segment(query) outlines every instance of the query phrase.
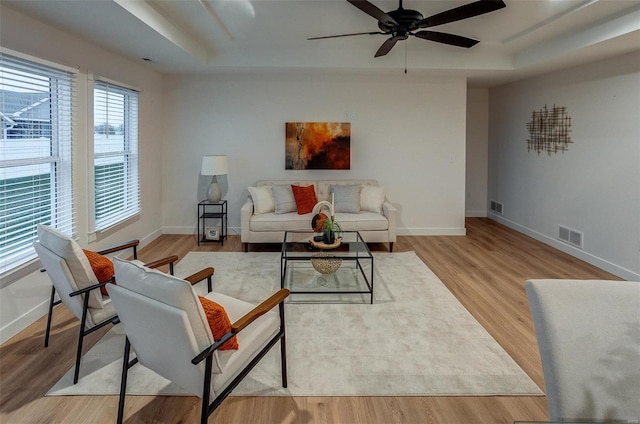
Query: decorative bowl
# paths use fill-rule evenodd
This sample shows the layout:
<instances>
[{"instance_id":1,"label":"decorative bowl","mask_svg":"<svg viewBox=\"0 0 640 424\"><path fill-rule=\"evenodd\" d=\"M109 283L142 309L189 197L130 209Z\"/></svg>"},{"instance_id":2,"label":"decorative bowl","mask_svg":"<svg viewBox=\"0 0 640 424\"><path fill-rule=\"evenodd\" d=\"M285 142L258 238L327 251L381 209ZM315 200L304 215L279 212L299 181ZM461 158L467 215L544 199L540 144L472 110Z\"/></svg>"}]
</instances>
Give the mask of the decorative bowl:
<instances>
[{"instance_id":1,"label":"decorative bowl","mask_svg":"<svg viewBox=\"0 0 640 424\"><path fill-rule=\"evenodd\" d=\"M314 268L315 269L322 274L332 274L336 272L340 267L342 263L342 259L338 258L333 255L324 253L320 253L315 255L311 258L311 263Z\"/></svg>"}]
</instances>

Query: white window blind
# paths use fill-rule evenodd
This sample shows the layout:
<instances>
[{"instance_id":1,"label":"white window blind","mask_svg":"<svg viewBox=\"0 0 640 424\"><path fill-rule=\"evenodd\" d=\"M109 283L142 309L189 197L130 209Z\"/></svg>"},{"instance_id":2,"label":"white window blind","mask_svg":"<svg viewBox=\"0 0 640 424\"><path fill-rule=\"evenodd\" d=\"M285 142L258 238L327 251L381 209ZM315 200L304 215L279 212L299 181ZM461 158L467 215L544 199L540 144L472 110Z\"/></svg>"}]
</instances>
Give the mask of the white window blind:
<instances>
[{"instance_id":1,"label":"white window blind","mask_svg":"<svg viewBox=\"0 0 640 424\"><path fill-rule=\"evenodd\" d=\"M37 237L36 227L38 223L49 225L71 236L75 236L75 225L73 201L72 148L72 122L75 105L75 72L56 68L40 62L0 52L0 119L1 123L0 146L0 275L36 257L32 244Z\"/></svg>"},{"instance_id":2,"label":"white window blind","mask_svg":"<svg viewBox=\"0 0 640 424\"><path fill-rule=\"evenodd\" d=\"M140 212L140 202L138 160L138 92L105 81L94 81L94 90L94 216L95 230L99 231L114 225Z\"/></svg>"}]
</instances>

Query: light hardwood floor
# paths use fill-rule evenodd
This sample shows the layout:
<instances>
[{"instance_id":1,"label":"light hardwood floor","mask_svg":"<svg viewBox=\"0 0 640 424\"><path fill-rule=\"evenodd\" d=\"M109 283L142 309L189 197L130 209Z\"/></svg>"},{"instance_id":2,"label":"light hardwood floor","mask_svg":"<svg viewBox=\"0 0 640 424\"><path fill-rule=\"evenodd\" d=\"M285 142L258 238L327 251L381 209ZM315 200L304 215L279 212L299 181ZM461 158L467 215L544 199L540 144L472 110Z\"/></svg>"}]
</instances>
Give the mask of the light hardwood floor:
<instances>
[{"instance_id":1,"label":"light hardwood floor","mask_svg":"<svg viewBox=\"0 0 640 424\"><path fill-rule=\"evenodd\" d=\"M619 279L614 276L488 219L472 218L467 220L467 236L399 237L394 250L398 252L414 250L460 301L541 388L544 383L534 330L524 289L524 281L529 278L574 278ZM518 396L472 397L238 397L231 396L210 418L209 423L303 424L315 423L360 424L393 423L484 424L512 423L516 420L547 420L545 397ZM45 316L0 347L0 423L111 423L115 421L118 396L44 397L47 390L73 366L78 322L64 307L59 307L54 317L52 337L48 349L43 347ZM163 397L129 396L125 416L127 423L198 423L201 401L196 397ZM164 235L140 251L140 260L152 260L172 253L182 257L190 251L242 251L239 236L231 236L223 247L216 244L197 246L195 236ZM104 329L85 340L85 353L108 330ZM251 250L277 251L278 247L264 245ZM386 251L386 245L370 245L373 251Z\"/></svg>"}]
</instances>

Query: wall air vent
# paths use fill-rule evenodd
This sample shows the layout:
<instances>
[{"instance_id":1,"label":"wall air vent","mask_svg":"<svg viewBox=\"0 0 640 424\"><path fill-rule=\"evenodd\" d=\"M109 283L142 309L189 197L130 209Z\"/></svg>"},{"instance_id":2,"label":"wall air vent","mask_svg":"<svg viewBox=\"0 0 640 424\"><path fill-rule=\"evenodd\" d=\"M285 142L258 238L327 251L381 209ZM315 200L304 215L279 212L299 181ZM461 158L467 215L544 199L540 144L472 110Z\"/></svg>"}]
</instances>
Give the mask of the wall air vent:
<instances>
[{"instance_id":1,"label":"wall air vent","mask_svg":"<svg viewBox=\"0 0 640 424\"><path fill-rule=\"evenodd\" d=\"M503 213L503 204L492 200L490 203L490 209L495 212L502 215Z\"/></svg>"},{"instance_id":2,"label":"wall air vent","mask_svg":"<svg viewBox=\"0 0 640 424\"><path fill-rule=\"evenodd\" d=\"M583 233L571 229L560 225L558 235L559 240L563 241L576 247L583 248Z\"/></svg>"}]
</instances>

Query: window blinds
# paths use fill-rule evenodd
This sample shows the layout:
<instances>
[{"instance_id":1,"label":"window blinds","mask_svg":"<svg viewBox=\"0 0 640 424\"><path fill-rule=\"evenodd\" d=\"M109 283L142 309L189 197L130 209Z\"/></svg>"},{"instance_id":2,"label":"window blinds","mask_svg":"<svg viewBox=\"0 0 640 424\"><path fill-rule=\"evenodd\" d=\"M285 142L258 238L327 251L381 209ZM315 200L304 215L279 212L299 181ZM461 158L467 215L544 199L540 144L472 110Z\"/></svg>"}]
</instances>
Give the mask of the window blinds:
<instances>
[{"instance_id":1,"label":"window blinds","mask_svg":"<svg viewBox=\"0 0 640 424\"><path fill-rule=\"evenodd\" d=\"M1 123L0 146L0 275L36 257L32 244L37 237L36 228L38 223L49 225L71 236L75 236L72 154L72 124L76 106L75 91L75 72L51 66L37 61L0 52L0 119Z\"/></svg>"},{"instance_id":2,"label":"window blinds","mask_svg":"<svg viewBox=\"0 0 640 424\"><path fill-rule=\"evenodd\" d=\"M103 230L139 213L140 209L140 201L138 163L138 92L104 81L94 81L94 214L95 230Z\"/></svg>"}]
</instances>

